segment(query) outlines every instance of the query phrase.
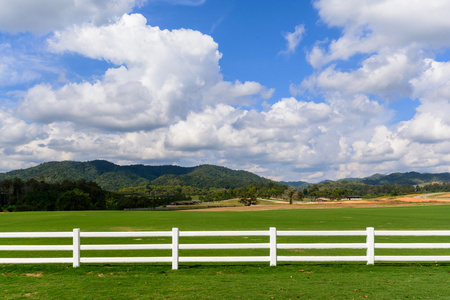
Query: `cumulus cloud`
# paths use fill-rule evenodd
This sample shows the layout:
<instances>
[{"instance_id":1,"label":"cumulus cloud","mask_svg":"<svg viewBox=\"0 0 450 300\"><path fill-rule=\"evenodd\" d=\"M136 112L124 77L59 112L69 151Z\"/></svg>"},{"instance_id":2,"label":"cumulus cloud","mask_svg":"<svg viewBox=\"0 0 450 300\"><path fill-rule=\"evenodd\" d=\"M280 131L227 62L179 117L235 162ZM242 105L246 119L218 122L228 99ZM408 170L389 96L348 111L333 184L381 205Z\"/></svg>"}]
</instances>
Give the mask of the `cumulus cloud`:
<instances>
[{"instance_id":1,"label":"cumulus cloud","mask_svg":"<svg viewBox=\"0 0 450 300\"><path fill-rule=\"evenodd\" d=\"M172 5L177 5L194 6L198 6L202 5L207 1L205 0L148 0L151 2L164 2L168 3Z\"/></svg>"},{"instance_id":2,"label":"cumulus cloud","mask_svg":"<svg viewBox=\"0 0 450 300\"><path fill-rule=\"evenodd\" d=\"M424 64L423 73L410 81L413 88L413 96L417 98L421 103L416 109L417 112L413 119L401 123L399 127L400 134L405 137L420 143L437 143L444 142L450 138L450 117L447 112L450 111L450 63L446 62L438 62L432 59L426 59Z\"/></svg>"},{"instance_id":3,"label":"cumulus cloud","mask_svg":"<svg viewBox=\"0 0 450 300\"><path fill-rule=\"evenodd\" d=\"M255 97L270 98L274 91L254 82L229 82L223 81L219 65L220 54L217 45L212 38L197 31L183 29L170 31L146 25L146 19L141 15L125 15L116 23L97 27L91 23L77 26L55 34L49 41L50 48L57 53L71 52L81 54L92 59L105 60L120 67L107 69L102 79L94 82L70 83L56 90L47 85L38 85L29 90L25 98L19 106L19 111L23 117L37 122L48 123L65 120L82 126L121 131L149 130L169 125L178 119L184 119L190 111L219 103L241 104L244 99Z\"/></svg>"},{"instance_id":4,"label":"cumulus cloud","mask_svg":"<svg viewBox=\"0 0 450 300\"><path fill-rule=\"evenodd\" d=\"M301 87L311 90L322 90L330 92L340 92L346 94L352 94L365 93L388 97L396 97L400 96L405 97L410 95L412 91L410 80L419 75L423 68L424 63L421 59L417 59L417 55L409 53L402 49L395 52L387 52L381 51L381 53L373 55L363 61L359 69L347 71L338 70L335 65L330 66L318 73L313 75L302 82Z\"/></svg>"},{"instance_id":5,"label":"cumulus cloud","mask_svg":"<svg viewBox=\"0 0 450 300\"><path fill-rule=\"evenodd\" d=\"M221 162L231 166L238 167L244 164L252 167L266 165L272 166L261 172L266 176L275 178L281 172L286 176L291 176L300 171L304 179L316 180L317 170L323 169L333 176L342 175L330 170L330 165L340 165L350 160L361 161L361 163L373 163L366 156L376 156L378 160L382 155L381 150L369 151L370 147L383 148L379 145L381 137L374 139L368 147L357 144L353 145L354 140L364 142L371 129L382 124L386 110L375 101L359 96L352 100L355 105L343 106L341 101L326 103L317 103L289 98L282 99L269 107L266 111L260 112L219 105L200 112L190 114L186 120L171 126L166 141L166 149L186 151L209 151L219 157ZM372 120L379 119L378 123L374 121L367 121L368 117ZM362 150L354 151L358 145Z\"/></svg>"},{"instance_id":6,"label":"cumulus cloud","mask_svg":"<svg viewBox=\"0 0 450 300\"><path fill-rule=\"evenodd\" d=\"M401 48L405 47L430 48L439 48L443 46L449 46L450 34L450 20L446 17L450 12L450 4L444 0L436 0L431 3L424 3L418 0L409 1L399 0L383 0L379 1L361 0L350 0L344 6L340 0L320 0L313 3L318 10L322 21L329 26L343 28L343 34L339 39L331 41L327 50L317 44L310 55L310 62L316 67L337 59L347 59L357 53L370 53L377 52L383 48Z\"/></svg>"},{"instance_id":7,"label":"cumulus cloud","mask_svg":"<svg viewBox=\"0 0 450 300\"><path fill-rule=\"evenodd\" d=\"M437 0L428 5L420 1L387 0L377 1L353 1L347 2L347 6L336 0L319 0L314 2L322 21L328 26L342 28L342 33L339 38L329 41L318 42L307 54L307 59L312 66L317 69L316 73L304 80L300 86L293 86L294 94L304 89L316 89L324 91L338 91L342 93L353 94L358 93L375 94L386 97L407 97L411 95L412 91L411 81L422 73L425 62L430 51L450 46L449 39L450 22L445 16L450 10L450 4L446 1ZM361 67L343 70L339 68L339 61L352 59L358 61L354 57L358 54L362 54L363 59L359 61Z\"/></svg>"},{"instance_id":8,"label":"cumulus cloud","mask_svg":"<svg viewBox=\"0 0 450 300\"><path fill-rule=\"evenodd\" d=\"M437 100L450 99L450 62L439 62L432 59L425 59L424 62L423 72L419 77L413 78L410 82L413 88L413 96L421 100L421 102L427 102Z\"/></svg>"},{"instance_id":9,"label":"cumulus cloud","mask_svg":"<svg viewBox=\"0 0 450 300\"><path fill-rule=\"evenodd\" d=\"M448 62L439 62L434 59L435 53L450 46L449 37L450 22L445 16L450 10L450 4L445 1L435 1L426 4L420 1L364 1L351 1L342 6L341 1L331 0L320 0L313 2L324 24L341 29L342 33L337 39L318 41L307 54L307 59L315 71L298 85L291 85L291 92L296 95L309 91L319 95L333 108L333 112L347 115L347 123L336 123L335 133L341 137L340 144L341 150L337 157L345 159L333 161L332 166L324 173L339 178L347 176L360 176L368 173L417 170L449 171L447 154L443 154L444 149L448 149L450 122L446 112L450 110L450 68ZM398 98L410 98L411 107L417 106L415 115L396 124L392 122L395 111L389 108L392 102ZM315 175L312 171L310 177Z\"/></svg>"},{"instance_id":10,"label":"cumulus cloud","mask_svg":"<svg viewBox=\"0 0 450 300\"><path fill-rule=\"evenodd\" d=\"M12 146L19 145L23 143L27 143L37 138L41 138L47 134L41 134L42 128L35 124L27 124L25 121L21 120L14 116L13 112L9 110L0 110L0 145L5 145Z\"/></svg>"},{"instance_id":11,"label":"cumulus cloud","mask_svg":"<svg viewBox=\"0 0 450 300\"><path fill-rule=\"evenodd\" d=\"M268 100L273 96L274 90L254 81L225 81L221 73L219 45L209 36L190 29L165 30L147 25L146 19L140 14L125 14L141 1L83 2L83 9L65 12L65 8L76 6L78 2L61 1L47 13L63 12L67 20L55 19L36 27L37 31L59 29L48 37L48 47L54 56L77 55L108 62L111 66L102 76L56 86L46 83L38 84L26 91L16 107L0 110L0 169L6 170L44 161L69 159L86 160L101 158L121 163L179 163L183 164L216 163L235 168L253 170L264 176L279 179L314 181L397 171L449 171L450 129L450 63L437 61L433 56L434 50L448 46L448 6L445 1L435 0L431 6L423 2L397 0L385 1L353 0L342 6L342 1L324 0L313 2L324 24L342 29L341 37L330 41L318 41L306 55L314 69L313 74L296 86L300 90L311 92L303 97ZM15 52L4 45L0 49L7 59L0 62L0 77L7 85L36 79L39 72L19 73L8 78L7 74L21 61L11 54ZM415 98L416 114L396 124L391 104L398 96ZM286 54L295 52L304 34L302 25L286 35ZM2 19L0 10L0 29L14 32L28 30L39 15L21 25ZM183 1L170 1L175 4L200 5L203 1ZM102 7L117 4L114 9L103 12ZM257 108L262 101L266 101L263 110ZM353 60L348 64L341 64L344 59ZM54 1L45 0L43 8Z\"/></svg>"},{"instance_id":12,"label":"cumulus cloud","mask_svg":"<svg viewBox=\"0 0 450 300\"><path fill-rule=\"evenodd\" d=\"M19 0L0 0L0 31L13 32L13 33L29 31L44 34L55 30L62 29L70 25L77 23L81 24L87 22L95 24L102 24L110 22L131 11L133 7L142 5L146 0L98 0L96 1L82 0L75 1L71 0L41 0L37 1Z\"/></svg>"}]
</instances>

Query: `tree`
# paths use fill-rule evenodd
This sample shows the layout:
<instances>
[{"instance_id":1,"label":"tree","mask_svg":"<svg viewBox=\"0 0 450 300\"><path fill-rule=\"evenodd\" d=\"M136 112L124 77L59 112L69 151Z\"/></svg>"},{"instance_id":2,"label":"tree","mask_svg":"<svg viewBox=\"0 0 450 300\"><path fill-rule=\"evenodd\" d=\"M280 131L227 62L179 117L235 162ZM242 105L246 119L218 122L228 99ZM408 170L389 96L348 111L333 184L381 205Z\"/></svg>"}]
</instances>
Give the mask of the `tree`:
<instances>
[{"instance_id":1,"label":"tree","mask_svg":"<svg viewBox=\"0 0 450 300\"><path fill-rule=\"evenodd\" d=\"M256 198L256 194L249 192L247 192L242 194L240 200L238 201L246 206L248 206L255 205L259 203L257 199Z\"/></svg>"},{"instance_id":2,"label":"tree","mask_svg":"<svg viewBox=\"0 0 450 300\"><path fill-rule=\"evenodd\" d=\"M70 191L65 192L60 195L56 202L56 210L86 210L90 208L91 203L91 199L89 194L85 193L79 189L75 189Z\"/></svg>"},{"instance_id":3,"label":"tree","mask_svg":"<svg viewBox=\"0 0 450 300\"><path fill-rule=\"evenodd\" d=\"M296 192L296 189L292 187L289 187L284 193L285 199L286 197L289 201L289 204L293 204L294 197Z\"/></svg>"}]
</instances>

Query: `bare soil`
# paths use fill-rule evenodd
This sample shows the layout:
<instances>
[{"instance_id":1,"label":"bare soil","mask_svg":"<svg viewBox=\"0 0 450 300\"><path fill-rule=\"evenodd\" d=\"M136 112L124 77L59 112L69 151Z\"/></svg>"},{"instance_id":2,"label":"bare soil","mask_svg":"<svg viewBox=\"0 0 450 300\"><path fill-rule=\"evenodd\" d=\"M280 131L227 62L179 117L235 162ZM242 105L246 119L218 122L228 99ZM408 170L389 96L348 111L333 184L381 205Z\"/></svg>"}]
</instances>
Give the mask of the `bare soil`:
<instances>
[{"instance_id":1,"label":"bare soil","mask_svg":"<svg viewBox=\"0 0 450 300\"><path fill-rule=\"evenodd\" d=\"M199 208L195 209L196 211L200 210L205 211L255 211L268 210L291 209L313 209L336 208L370 207L401 206L434 205L450 204L450 193L446 194L435 195L431 198L414 198L417 194L403 196L369 200L352 200L354 201L345 200L329 202L298 202L291 205L287 203L279 202L277 204L267 205L259 205L245 206L229 207Z\"/></svg>"}]
</instances>

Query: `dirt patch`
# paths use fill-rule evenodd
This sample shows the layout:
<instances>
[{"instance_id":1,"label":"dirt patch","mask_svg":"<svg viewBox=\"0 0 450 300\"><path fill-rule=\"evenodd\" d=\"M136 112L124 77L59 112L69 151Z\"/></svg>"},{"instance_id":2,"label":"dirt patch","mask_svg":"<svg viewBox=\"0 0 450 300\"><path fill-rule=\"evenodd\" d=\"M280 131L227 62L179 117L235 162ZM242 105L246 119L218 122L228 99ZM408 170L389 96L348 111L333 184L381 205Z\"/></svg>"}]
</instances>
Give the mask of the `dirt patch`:
<instances>
[{"instance_id":1,"label":"dirt patch","mask_svg":"<svg viewBox=\"0 0 450 300\"><path fill-rule=\"evenodd\" d=\"M38 272L40 273L26 273L25 275L29 277L40 277L42 276L42 272Z\"/></svg>"},{"instance_id":2,"label":"dirt patch","mask_svg":"<svg viewBox=\"0 0 450 300\"><path fill-rule=\"evenodd\" d=\"M450 203L450 194L438 194L440 195L435 195L428 197L421 198L417 198L418 195L412 195L400 196L393 198L387 198L381 200L383 201L396 201L412 203L442 203L440 204L446 203Z\"/></svg>"},{"instance_id":3,"label":"dirt patch","mask_svg":"<svg viewBox=\"0 0 450 300\"><path fill-rule=\"evenodd\" d=\"M38 293L39 292L34 292L32 293L27 293L22 296L27 297L32 297L33 295L33 299Z\"/></svg>"},{"instance_id":4,"label":"dirt patch","mask_svg":"<svg viewBox=\"0 0 450 300\"><path fill-rule=\"evenodd\" d=\"M292 209L314 209L337 208L347 208L370 207L404 206L431 205L435 205L450 204L450 199L445 199L445 197L450 197L450 194L446 195L439 195L439 197L427 198L413 198L417 195L411 195L371 200L355 200L351 201L347 200L342 201L324 202L295 203L291 205L287 203L283 204L267 205L259 205L245 206L231 207L199 208L194 210L208 211L258 211L269 210Z\"/></svg>"}]
</instances>

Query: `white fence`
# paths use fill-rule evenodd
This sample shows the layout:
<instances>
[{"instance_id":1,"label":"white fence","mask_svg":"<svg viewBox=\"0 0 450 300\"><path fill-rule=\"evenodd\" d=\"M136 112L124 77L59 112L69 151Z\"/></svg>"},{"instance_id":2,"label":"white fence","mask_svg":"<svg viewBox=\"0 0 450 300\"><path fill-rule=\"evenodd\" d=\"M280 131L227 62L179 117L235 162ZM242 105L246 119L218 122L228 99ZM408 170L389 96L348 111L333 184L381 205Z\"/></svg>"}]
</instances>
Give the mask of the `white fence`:
<instances>
[{"instance_id":1,"label":"white fence","mask_svg":"<svg viewBox=\"0 0 450 300\"><path fill-rule=\"evenodd\" d=\"M365 230L335 231L278 231L272 226L270 230L252 231L181 231L177 228L167 231L152 232L148 231L136 232L80 232L80 229L73 229L73 232L0 232L0 238L71 238L73 241L72 245L4 245L0 245L0 251L73 251L72 257L49 258L0 258L0 264L68 263L72 263L74 267L79 267L81 263L172 263L172 269L178 269L179 263L188 262L269 262L271 266L276 266L278 262L365 262L372 265L377 261L395 261L399 262L412 261L450 261L450 255L431 255L427 256L407 255L382 256L374 254L376 249L450 249L450 243L375 243L375 236L450 236L450 230L432 231L395 231L379 230L369 227ZM155 250L162 249L171 250L172 256L154 257L81 257L81 250ZM269 256L179 256L179 249L269 249ZM366 255L356 256L278 256L277 249L365 249ZM99 245L81 244L81 237L91 238L132 237L138 238L147 237L171 237L172 241L170 244L103 244ZM244 237L253 236L269 236L269 243L230 243L208 244L179 244L179 237L232 237L240 236ZM361 243L277 243L277 237L285 237L287 236L360 236L365 237L365 242Z\"/></svg>"}]
</instances>

